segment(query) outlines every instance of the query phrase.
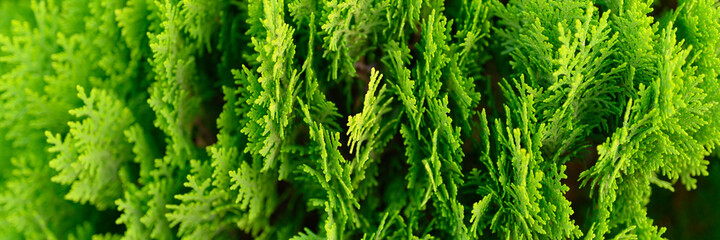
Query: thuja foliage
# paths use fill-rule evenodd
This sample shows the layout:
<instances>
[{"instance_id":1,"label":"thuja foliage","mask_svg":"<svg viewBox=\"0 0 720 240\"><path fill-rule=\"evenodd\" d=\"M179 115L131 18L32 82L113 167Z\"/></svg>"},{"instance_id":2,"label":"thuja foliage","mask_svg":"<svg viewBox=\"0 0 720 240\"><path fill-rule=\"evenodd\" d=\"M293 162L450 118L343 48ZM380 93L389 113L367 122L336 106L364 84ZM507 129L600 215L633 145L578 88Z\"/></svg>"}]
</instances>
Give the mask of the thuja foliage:
<instances>
[{"instance_id":1,"label":"thuja foliage","mask_svg":"<svg viewBox=\"0 0 720 240\"><path fill-rule=\"evenodd\" d=\"M720 141L720 4L712 0L684 0L669 5L650 1L589 0L445 0L286 0L13 0L0 2L0 184L0 236L9 239L662 239L684 236L716 238L719 213L715 205L720 194L720 175L715 150ZM656 207L679 207L687 212L678 218L657 213ZM693 216L703 216L703 224L689 231ZM670 204L655 195L678 199Z\"/></svg>"}]
</instances>

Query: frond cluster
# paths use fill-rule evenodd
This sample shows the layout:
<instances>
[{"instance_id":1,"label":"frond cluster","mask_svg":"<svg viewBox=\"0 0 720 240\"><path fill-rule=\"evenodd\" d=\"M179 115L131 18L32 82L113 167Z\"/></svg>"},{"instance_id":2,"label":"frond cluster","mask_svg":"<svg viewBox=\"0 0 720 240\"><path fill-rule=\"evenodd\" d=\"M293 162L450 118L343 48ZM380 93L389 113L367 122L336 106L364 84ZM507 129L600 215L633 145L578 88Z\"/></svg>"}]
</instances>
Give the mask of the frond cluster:
<instances>
[{"instance_id":1,"label":"frond cluster","mask_svg":"<svg viewBox=\"0 0 720 240\"><path fill-rule=\"evenodd\" d=\"M670 7L649 1L438 0L247 0L40 0L0 2L0 141L0 239L594 239L646 239L718 237L718 230L688 231L691 220L670 218L656 209L667 207L705 213L704 223L719 220L720 212L713 210L720 188L717 147L720 137L720 4L711 0L682 0Z\"/></svg>"}]
</instances>

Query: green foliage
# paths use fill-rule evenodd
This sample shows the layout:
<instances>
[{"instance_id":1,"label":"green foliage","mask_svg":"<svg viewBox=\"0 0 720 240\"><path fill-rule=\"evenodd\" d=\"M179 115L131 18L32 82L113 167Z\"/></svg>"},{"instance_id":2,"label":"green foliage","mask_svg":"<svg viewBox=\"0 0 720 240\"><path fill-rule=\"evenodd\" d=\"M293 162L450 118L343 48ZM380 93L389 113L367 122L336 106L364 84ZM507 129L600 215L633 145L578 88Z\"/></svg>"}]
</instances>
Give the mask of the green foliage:
<instances>
[{"instance_id":1,"label":"green foliage","mask_svg":"<svg viewBox=\"0 0 720 240\"><path fill-rule=\"evenodd\" d=\"M250 4L259 5L252 8L262 9L262 13L256 13L260 18L262 32L252 36L252 44L258 53L257 60L261 64L256 71L261 75L257 77L248 77L248 91L250 95L246 98L251 109L247 114L250 119L242 130L248 137L249 144L245 151L264 162L262 172L272 169L280 169L280 180L284 179L290 170L287 152L282 150L287 144L288 139L287 135L291 130L290 125L299 77L296 69L293 65L293 58L295 54L295 46L292 41L294 29L284 22L284 7L282 1L256 1Z\"/></svg>"},{"instance_id":2,"label":"green foliage","mask_svg":"<svg viewBox=\"0 0 720 240\"><path fill-rule=\"evenodd\" d=\"M720 6L711 0L684 0L674 8L646 1L451 0L447 1L397 0L324 1L306 0L235 1L167 0L37 0L0 2L0 164L0 239L589 239L662 239L666 237L699 237L687 229L692 220L669 221L654 209L688 204L687 211L708 213L703 222L717 221L718 213L697 208L713 205L719 191L716 145L720 144L720 54ZM687 202L661 199L696 194ZM712 240L718 231L703 233Z\"/></svg>"},{"instance_id":3,"label":"green foliage","mask_svg":"<svg viewBox=\"0 0 720 240\"><path fill-rule=\"evenodd\" d=\"M130 111L119 101L113 96L102 90L98 91L92 90L89 97L82 87L78 87L78 96L84 103L83 107L70 110L71 114L79 118L83 118L83 122L69 122L70 130L64 141L58 134L54 135L47 131L48 143L54 145L48 149L52 153L57 153L57 157L49 162L49 166L59 172L52 180L62 184L71 185L71 189L66 196L67 199L83 203L90 202L102 210L112 205L122 192L119 174L128 174L124 166L132 156L124 154L130 151L132 147L123 134L124 130L131 127L135 120Z\"/></svg>"}]
</instances>

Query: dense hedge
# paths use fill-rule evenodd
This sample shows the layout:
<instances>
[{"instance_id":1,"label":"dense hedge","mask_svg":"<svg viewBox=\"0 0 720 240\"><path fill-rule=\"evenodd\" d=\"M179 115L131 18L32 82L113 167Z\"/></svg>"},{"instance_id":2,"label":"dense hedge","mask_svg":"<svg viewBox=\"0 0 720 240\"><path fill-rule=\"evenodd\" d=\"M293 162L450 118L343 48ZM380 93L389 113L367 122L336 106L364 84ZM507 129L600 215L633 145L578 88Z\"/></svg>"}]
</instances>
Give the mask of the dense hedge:
<instances>
[{"instance_id":1,"label":"dense hedge","mask_svg":"<svg viewBox=\"0 0 720 240\"><path fill-rule=\"evenodd\" d=\"M0 215L0 238L17 239L428 239L655 239L666 238L719 239L720 167L714 149L720 142L720 4L715 0L662 1L582 0L452 0L444 1L400 0L57 0L5 0L0 3L0 125Z\"/></svg>"}]
</instances>

